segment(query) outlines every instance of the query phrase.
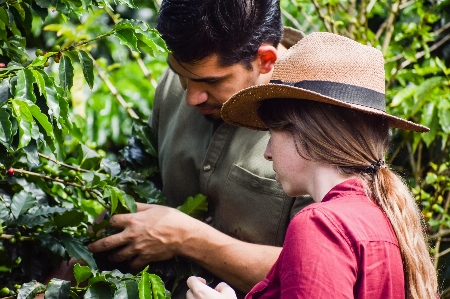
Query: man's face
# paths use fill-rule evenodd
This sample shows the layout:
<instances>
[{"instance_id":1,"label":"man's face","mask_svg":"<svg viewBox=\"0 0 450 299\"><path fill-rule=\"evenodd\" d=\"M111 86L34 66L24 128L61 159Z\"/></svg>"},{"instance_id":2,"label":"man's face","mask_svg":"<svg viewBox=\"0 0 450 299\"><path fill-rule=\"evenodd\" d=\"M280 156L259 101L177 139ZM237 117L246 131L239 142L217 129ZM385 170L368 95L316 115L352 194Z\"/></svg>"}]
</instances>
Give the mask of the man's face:
<instances>
[{"instance_id":1,"label":"man's face","mask_svg":"<svg viewBox=\"0 0 450 299\"><path fill-rule=\"evenodd\" d=\"M195 63L179 63L173 56L169 54L168 61L170 67L174 72L178 74L182 87L186 90L186 100L188 105L196 107L200 113L211 119L216 120L221 119L220 110L223 104L235 93L243 89L257 84L259 76L259 69L256 60L252 64L252 70L248 70L244 65L240 63L230 66L222 66L218 63L218 59L217 55L213 55Z\"/></svg>"}]
</instances>

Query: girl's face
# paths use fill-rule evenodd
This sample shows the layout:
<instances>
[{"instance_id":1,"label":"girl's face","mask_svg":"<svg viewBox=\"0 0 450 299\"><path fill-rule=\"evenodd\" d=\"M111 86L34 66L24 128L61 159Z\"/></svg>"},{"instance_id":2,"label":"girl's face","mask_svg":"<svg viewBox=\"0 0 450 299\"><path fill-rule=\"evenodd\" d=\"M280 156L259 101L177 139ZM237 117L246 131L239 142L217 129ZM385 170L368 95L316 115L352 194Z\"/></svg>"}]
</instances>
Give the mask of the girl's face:
<instances>
[{"instance_id":1,"label":"girl's face","mask_svg":"<svg viewBox=\"0 0 450 299\"><path fill-rule=\"evenodd\" d=\"M302 158L297 151L293 135L289 132L285 130L269 130L271 135L266 148L264 155L266 159L273 162L273 168L276 173L276 180L281 183L283 189L286 194L292 197L309 194L307 190L308 186L311 186L313 174L313 166L314 162ZM301 150L299 142L297 142L300 151Z\"/></svg>"}]
</instances>

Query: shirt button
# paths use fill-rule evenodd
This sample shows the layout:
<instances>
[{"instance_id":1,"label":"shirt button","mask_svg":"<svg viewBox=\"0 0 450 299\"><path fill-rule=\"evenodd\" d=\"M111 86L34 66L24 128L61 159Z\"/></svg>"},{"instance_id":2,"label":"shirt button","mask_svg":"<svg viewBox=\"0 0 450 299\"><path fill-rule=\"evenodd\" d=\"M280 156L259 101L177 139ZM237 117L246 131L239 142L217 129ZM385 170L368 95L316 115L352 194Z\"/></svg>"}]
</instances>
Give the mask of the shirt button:
<instances>
[{"instance_id":1,"label":"shirt button","mask_svg":"<svg viewBox=\"0 0 450 299\"><path fill-rule=\"evenodd\" d=\"M211 167L208 163L208 165L205 165L203 168L204 171L208 171L212 168Z\"/></svg>"}]
</instances>

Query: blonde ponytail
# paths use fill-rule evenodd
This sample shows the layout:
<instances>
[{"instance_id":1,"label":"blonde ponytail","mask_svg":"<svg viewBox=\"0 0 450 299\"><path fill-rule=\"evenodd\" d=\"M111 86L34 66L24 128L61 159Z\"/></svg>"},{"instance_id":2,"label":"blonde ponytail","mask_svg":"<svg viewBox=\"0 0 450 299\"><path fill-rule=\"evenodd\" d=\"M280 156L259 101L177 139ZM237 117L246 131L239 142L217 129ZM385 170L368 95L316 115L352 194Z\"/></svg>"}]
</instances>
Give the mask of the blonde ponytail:
<instances>
[{"instance_id":1,"label":"blonde ponytail","mask_svg":"<svg viewBox=\"0 0 450 299\"><path fill-rule=\"evenodd\" d=\"M372 184L372 198L376 200L385 213L390 222L397 237L402 254L404 263L406 290L406 297L415 299L436 298L438 286L437 281L436 271L429 257L429 248L425 242L424 223L421 214L409 189L400 177L385 166L374 173Z\"/></svg>"}]
</instances>

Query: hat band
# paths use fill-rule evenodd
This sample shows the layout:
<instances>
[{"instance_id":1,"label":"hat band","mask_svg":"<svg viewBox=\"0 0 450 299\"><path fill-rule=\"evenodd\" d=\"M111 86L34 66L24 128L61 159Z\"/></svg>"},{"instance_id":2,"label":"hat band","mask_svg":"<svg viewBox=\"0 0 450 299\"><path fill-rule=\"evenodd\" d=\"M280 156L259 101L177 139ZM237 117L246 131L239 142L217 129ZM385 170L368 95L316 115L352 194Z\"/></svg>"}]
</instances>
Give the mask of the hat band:
<instances>
[{"instance_id":1,"label":"hat band","mask_svg":"<svg viewBox=\"0 0 450 299\"><path fill-rule=\"evenodd\" d=\"M384 94L364 87L342 83L326 81L313 81L307 80L296 82L286 82L279 80L271 80L270 83L277 84L281 84L295 87L315 92L328 97L336 99L343 102L360 105L380 110L384 112L386 111L385 96Z\"/></svg>"}]
</instances>

